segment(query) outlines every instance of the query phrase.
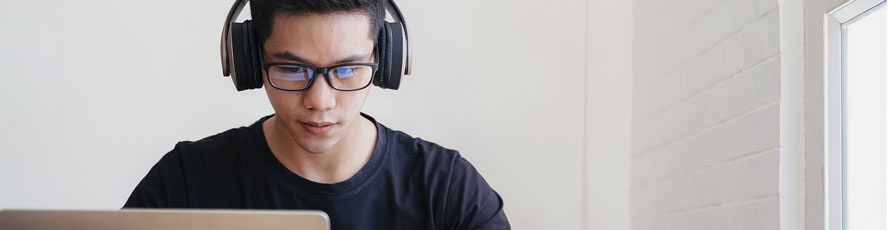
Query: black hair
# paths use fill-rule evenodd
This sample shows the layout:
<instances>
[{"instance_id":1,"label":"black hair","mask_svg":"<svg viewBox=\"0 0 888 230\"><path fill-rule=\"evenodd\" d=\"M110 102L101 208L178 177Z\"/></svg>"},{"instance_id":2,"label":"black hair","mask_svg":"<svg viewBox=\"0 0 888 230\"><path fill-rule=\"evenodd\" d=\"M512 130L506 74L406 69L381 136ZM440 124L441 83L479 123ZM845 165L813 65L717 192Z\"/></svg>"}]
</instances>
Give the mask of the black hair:
<instances>
[{"instance_id":1,"label":"black hair","mask_svg":"<svg viewBox=\"0 0 888 230\"><path fill-rule=\"evenodd\" d=\"M348 12L349 13L362 13L369 17L370 38L375 42L385 17L385 0L251 0L250 7L253 27L255 31L259 44L263 44L270 35L274 16L279 13L297 14L304 13L316 13L320 14Z\"/></svg>"}]
</instances>

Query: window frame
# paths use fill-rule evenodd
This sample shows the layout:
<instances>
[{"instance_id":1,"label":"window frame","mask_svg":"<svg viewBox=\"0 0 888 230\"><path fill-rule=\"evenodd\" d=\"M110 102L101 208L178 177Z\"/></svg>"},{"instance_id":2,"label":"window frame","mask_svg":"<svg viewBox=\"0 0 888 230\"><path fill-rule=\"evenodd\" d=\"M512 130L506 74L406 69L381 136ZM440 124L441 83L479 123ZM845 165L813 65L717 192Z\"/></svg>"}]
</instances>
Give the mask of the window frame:
<instances>
[{"instance_id":1,"label":"window frame","mask_svg":"<svg viewBox=\"0 0 888 230\"><path fill-rule=\"evenodd\" d=\"M846 200L844 195L846 191L845 143L846 127L845 118L845 81L847 74L846 68L847 26L871 12L878 7L885 7L886 0L852 0L827 13L825 17L825 47L824 58L826 62L824 71L825 75L824 90L825 109L824 114L825 121L824 134L826 154L825 177L826 192L825 196L826 228L832 230L843 230L847 228L846 218Z\"/></svg>"}]
</instances>

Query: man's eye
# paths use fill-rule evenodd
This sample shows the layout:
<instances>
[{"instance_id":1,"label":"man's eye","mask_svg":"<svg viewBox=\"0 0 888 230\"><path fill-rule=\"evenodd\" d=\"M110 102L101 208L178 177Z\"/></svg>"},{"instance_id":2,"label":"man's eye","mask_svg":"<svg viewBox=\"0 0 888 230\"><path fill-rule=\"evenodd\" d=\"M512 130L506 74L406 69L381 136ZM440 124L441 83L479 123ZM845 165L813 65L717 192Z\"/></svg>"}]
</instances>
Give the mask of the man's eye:
<instances>
[{"instance_id":1,"label":"man's eye","mask_svg":"<svg viewBox=\"0 0 888 230\"><path fill-rule=\"evenodd\" d=\"M301 67L285 67L281 68L281 71L287 73L301 73L305 71L305 68Z\"/></svg>"},{"instance_id":2,"label":"man's eye","mask_svg":"<svg viewBox=\"0 0 888 230\"><path fill-rule=\"evenodd\" d=\"M289 81L303 81L312 77L312 70L304 67L296 66L275 66L269 70L270 77L277 79Z\"/></svg>"},{"instance_id":3,"label":"man's eye","mask_svg":"<svg viewBox=\"0 0 888 230\"><path fill-rule=\"evenodd\" d=\"M347 78L353 76L355 71L355 67L351 67L348 66L344 67L340 67L336 68L337 77L340 78Z\"/></svg>"}]
</instances>

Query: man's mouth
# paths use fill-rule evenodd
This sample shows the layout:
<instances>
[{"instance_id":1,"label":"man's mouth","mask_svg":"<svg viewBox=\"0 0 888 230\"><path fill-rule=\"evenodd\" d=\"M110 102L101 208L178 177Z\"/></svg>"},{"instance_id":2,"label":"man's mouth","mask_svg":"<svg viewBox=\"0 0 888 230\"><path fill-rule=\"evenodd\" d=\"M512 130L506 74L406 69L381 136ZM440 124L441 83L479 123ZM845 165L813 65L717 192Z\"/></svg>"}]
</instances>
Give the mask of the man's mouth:
<instances>
[{"instance_id":1,"label":"man's mouth","mask_svg":"<svg viewBox=\"0 0 888 230\"><path fill-rule=\"evenodd\" d=\"M322 135L326 133L331 129L332 129L335 124L336 123L326 122L300 122L304 129L310 133L317 135Z\"/></svg>"}]
</instances>

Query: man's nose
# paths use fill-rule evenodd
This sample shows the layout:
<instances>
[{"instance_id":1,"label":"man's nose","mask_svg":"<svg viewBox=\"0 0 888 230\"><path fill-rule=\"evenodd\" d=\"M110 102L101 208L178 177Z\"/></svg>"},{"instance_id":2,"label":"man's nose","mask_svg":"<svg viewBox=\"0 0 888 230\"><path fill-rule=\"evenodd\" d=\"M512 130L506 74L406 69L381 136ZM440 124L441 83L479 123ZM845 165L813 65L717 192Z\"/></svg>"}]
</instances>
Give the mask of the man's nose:
<instances>
[{"instance_id":1,"label":"man's nose","mask_svg":"<svg viewBox=\"0 0 888 230\"><path fill-rule=\"evenodd\" d=\"M311 110L325 111L333 109L336 105L336 100L335 96L336 90L332 88L326 78L326 75L322 73L318 73L314 82L310 88L304 91L303 101L303 105L306 109Z\"/></svg>"}]
</instances>

